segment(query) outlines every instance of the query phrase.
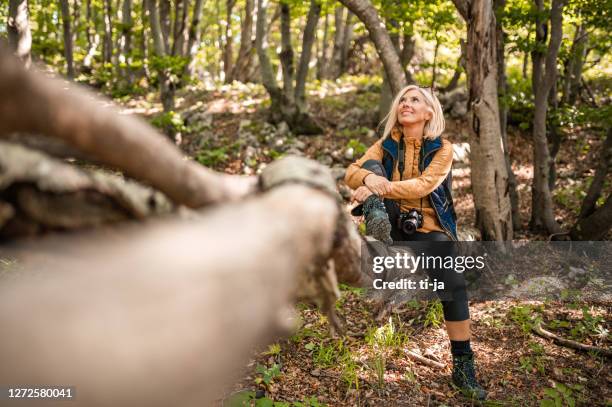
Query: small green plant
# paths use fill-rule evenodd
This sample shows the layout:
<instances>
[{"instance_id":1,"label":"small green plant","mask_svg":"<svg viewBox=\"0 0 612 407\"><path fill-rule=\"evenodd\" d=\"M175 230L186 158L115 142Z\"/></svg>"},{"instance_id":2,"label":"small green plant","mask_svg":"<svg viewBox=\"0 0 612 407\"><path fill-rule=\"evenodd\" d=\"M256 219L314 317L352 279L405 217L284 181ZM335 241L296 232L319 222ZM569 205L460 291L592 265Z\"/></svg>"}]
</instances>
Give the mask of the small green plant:
<instances>
[{"instance_id":1,"label":"small green plant","mask_svg":"<svg viewBox=\"0 0 612 407\"><path fill-rule=\"evenodd\" d=\"M540 407L560 407L564 406L573 407L576 405L576 397L580 398L580 394L574 394L577 392L579 393L585 388L580 385L565 385L561 383L553 382L553 387L544 389L543 391L545 398L540 401Z\"/></svg>"},{"instance_id":2,"label":"small green plant","mask_svg":"<svg viewBox=\"0 0 612 407\"><path fill-rule=\"evenodd\" d=\"M382 353L378 353L374 356L370 360L369 366L373 371L376 377L378 387L383 388L385 384L385 380L384 376L386 371L386 359Z\"/></svg>"},{"instance_id":3,"label":"small green plant","mask_svg":"<svg viewBox=\"0 0 612 407\"><path fill-rule=\"evenodd\" d=\"M281 376L280 366L278 364L274 363L271 367L267 367L263 365L258 364L256 368L256 372L258 375L255 379L256 384L264 383L267 386L271 384L275 379Z\"/></svg>"},{"instance_id":4,"label":"small green plant","mask_svg":"<svg viewBox=\"0 0 612 407\"><path fill-rule=\"evenodd\" d=\"M444 321L444 317L442 304L438 299L433 301L429 302L427 307L427 311L425 315L424 324L425 327L430 326L437 328L441 326Z\"/></svg>"},{"instance_id":5,"label":"small green plant","mask_svg":"<svg viewBox=\"0 0 612 407\"><path fill-rule=\"evenodd\" d=\"M337 344L329 344L331 345L320 344L314 353L313 358L313 362L318 366L324 368L331 367L336 363L343 348L343 342L339 340Z\"/></svg>"},{"instance_id":6,"label":"small green plant","mask_svg":"<svg viewBox=\"0 0 612 407\"><path fill-rule=\"evenodd\" d=\"M172 130L175 132L186 132L187 128L184 123L184 121L179 113L172 111L162 113L162 114L154 118L151 122L152 125L166 132Z\"/></svg>"},{"instance_id":7,"label":"small green plant","mask_svg":"<svg viewBox=\"0 0 612 407\"><path fill-rule=\"evenodd\" d=\"M346 384L349 389L353 387L357 390L359 390L359 375L358 377L359 369L358 365L355 360L354 355L350 351L346 351L342 356L340 361L342 369L341 376L342 381Z\"/></svg>"},{"instance_id":8,"label":"small green plant","mask_svg":"<svg viewBox=\"0 0 612 407\"><path fill-rule=\"evenodd\" d=\"M368 147L363 143L356 139L351 139L347 144L347 148L352 148L354 152L355 155L360 156L364 154L367 150Z\"/></svg>"},{"instance_id":9,"label":"small green plant","mask_svg":"<svg viewBox=\"0 0 612 407\"><path fill-rule=\"evenodd\" d=\"M525 306L515 306L510 309L509 314L511 320L521 327L521 328L525 334L529 333L536 322L541 321L541 315L534 315L535 311L541 308L527 305Z\"/></svg>"},{"instance_id":10,"label":"small green plant","mask_svg":"<svg viewBox=\"0 0 612 407\"><path fill-rule=\"evenodd\" d=\"M273 343L268 346L268 350L263 353L270 356L275 356L280 354L281 352L281 347L279 343Z\"/></svg>"},{"instance_id":11,"label":"small green plant","mask_svg":"<svg viewBox=\"0 0 612 407\"><path fill-rule=\"evenodd\" d=\"M368 345L373 346L375 349L382 350L386 348L397 348L402 346L408 342L408 335L400 329L397 329L393 321L392 317L390 317L387 323L380 327L369 329L365 336L365 340Z\"/></svg>"},{"instance_id":12,"label":"small green plant","mask_svg":"<svg viewBox=\"0 0 612 407\"><path fill-rule=\"evenodd\" d=\"M221 164L225 163L229 158L226 148L222 147L216 149L208 150L201 150L196 157L196 160L201 164L208 167L214 167Z\"/></svg>"}]
</instances>

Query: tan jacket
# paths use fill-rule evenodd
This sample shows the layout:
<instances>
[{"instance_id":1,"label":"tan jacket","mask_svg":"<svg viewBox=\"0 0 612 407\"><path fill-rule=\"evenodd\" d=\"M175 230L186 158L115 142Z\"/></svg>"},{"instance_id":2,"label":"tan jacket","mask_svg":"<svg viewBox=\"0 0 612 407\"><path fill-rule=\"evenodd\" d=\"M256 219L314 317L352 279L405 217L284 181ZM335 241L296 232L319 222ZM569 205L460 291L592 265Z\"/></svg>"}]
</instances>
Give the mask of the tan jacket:
<instances>
[{"instance_id":1,"label":"tan jacket","mask_svg":"<svg viewBox=\"0 0 612 407\"><path fill-rule=\"evenodd\" d=\"M405 138L405 166L401 182L397 164L394 169L391 192L383 197L400 201L400 211L405 212L413 208L420 209L422 200L424 223L419 232L444 231L440 224L430 203L428 195L440 185L446 177L451 169L453 157L452 143L442 138L442 146L435 154L429 166L420 175L418 167L422 138ZM364 185L363 180L371 171L360 168L364 162L371 159L381 161L383 157L382 139L371 146L361 158L347 168L345 179L346 184L354 190ZM398 142L403 135L399 130L393 129L391 137Z\"/></svg>"}]
</instances>

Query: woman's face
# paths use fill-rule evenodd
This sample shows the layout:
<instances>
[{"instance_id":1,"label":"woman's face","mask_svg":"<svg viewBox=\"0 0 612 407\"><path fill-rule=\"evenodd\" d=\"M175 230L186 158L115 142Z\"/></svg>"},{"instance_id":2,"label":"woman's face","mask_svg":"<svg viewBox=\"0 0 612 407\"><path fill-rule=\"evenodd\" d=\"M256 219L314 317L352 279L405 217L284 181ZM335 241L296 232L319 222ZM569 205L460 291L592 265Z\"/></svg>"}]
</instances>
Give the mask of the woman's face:
<instances>
[{"instance_id":1,"label":"woman's face","mask_svg":"<svg viewBox=\"0 0 612 407\"><path fill-rule=\"evenodd\" d=\"M413 125L420 123L424 123L431 119L432 115L431 111L425 100L425 98L421 93L421 92L415 89L408 90L400 99L400 102L398 108L398 121L402 126Z\"/></svg>"}]
</instances>

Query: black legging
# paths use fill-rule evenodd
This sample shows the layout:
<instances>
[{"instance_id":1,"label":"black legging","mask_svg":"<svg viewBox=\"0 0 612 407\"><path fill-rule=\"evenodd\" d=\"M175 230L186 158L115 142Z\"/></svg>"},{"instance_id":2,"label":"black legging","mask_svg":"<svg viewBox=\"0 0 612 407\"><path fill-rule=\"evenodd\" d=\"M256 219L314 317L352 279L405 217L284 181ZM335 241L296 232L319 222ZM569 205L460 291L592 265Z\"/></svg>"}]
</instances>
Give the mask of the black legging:
<instances>
[{"instance_id":1,"label":"black legging","mask_svg":"<svg viewBox=\"0 0 612 407\"><path fill-rule=\"evenodd\" d=\"M445 289L441 291L436 291L441 301L446 321L463 321L469 319L469 309L468 305L465 279L462 273L458 273L451 269L437 268L439 269L426 269L431 281L435 280L444 282ZM427 233L417 232L406 234L399 228L397 222L400 212L399 204L395 200L383 199L392 227L391 236L395 244L400 245L404 242L450 242L445 244L441 243L426 244L421 248L426 256L453 256L455 247L450 238L444 233L435 231ZM381 162L376 160L368 160L361 167L386 178L386 172Z\"/></svg>"}]
</instances>

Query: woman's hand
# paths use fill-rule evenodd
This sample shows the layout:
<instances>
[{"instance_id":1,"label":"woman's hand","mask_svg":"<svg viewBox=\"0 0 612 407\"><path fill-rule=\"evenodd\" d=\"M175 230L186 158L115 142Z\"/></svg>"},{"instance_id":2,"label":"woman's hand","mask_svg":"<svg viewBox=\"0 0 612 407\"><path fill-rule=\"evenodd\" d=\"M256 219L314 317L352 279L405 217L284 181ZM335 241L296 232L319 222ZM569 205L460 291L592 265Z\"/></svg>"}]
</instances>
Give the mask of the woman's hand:
<instances>
[{"instance_id":1,"label":"woman's hand","mask_svg":"<svg viewBox=\"0 0 612 407\"><path fill-rule=\"evenodd\" d=\"M355 201L359 203L363 203L372 193L366 186L361 186L354 191L352 195L352 201Z\"/></svg>"},{"instance_id":2,"label":"woman's hand","mask_svg":"<svg viewBox=\"0 0 612 407\"><path fill-rule=\"evenodd\" d=\"M387 179L385 177L379 176L375 174L370 174L365 177L364 182L368 189L374 193L379 196L383 196L386 194L391 193L392 187L391 182Z\"/></svg>"}]
</instances>

